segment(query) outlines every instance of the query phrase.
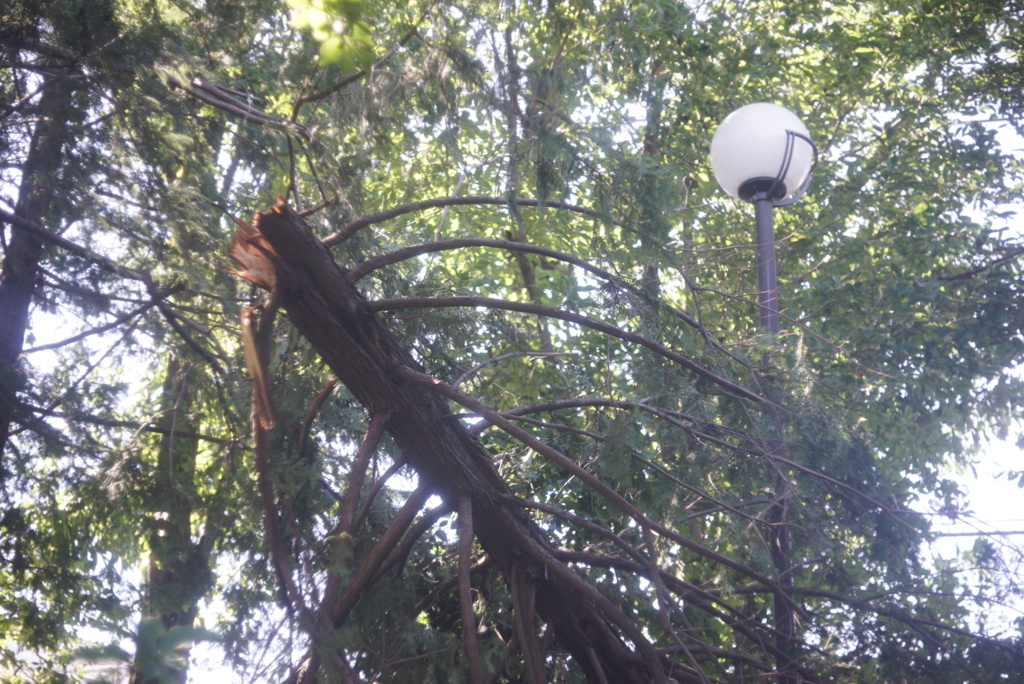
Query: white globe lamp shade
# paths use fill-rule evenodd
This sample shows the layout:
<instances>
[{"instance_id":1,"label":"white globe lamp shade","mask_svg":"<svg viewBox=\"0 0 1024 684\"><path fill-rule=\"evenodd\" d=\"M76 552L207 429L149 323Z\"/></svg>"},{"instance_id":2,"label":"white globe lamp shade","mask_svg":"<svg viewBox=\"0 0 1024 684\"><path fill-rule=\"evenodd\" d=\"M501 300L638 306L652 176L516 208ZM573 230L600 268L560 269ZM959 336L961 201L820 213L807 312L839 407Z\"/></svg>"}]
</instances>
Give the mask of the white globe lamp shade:
<instances>
[{"instance_id":1,"label":"white globe lamp shade","mask_svg":"<svg viewBox=\"0 0 1024 684\"><path fill-rule=\"evenodd\" d=\"M817 152L806 127L797 116L785 108L771 103L754 103L735 110L723 120L712 139L710 156L713 172L720 186L730 195L739 199L750 200L760 193L766 193L772 201L798 196L806 189Z\"/></svg>"}]
</instances>

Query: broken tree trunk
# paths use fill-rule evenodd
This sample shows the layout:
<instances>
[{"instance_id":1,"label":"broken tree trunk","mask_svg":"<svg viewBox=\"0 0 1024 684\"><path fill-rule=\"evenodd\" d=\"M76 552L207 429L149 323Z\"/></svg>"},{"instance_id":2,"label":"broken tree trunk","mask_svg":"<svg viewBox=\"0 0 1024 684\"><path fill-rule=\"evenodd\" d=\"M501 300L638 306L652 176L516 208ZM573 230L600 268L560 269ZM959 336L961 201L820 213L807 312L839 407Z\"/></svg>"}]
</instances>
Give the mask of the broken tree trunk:
<instances>
[{"instance_id":1,"label":"broken tree trunk","mask_svg":"<svg viewBox=\"0 0 1024 684\"><path fill-rule=\"evenodd\" d=\"M600 605L598 594L559 560L544 533L523 509L510 502L511 492L483 445L450 412L446 400L423 386L402 380L401 369L422 370L409 351L369 308L364 297L296 212L282 203L256 216L254 226L276 251L277 295L292 324L308 339L346 387L372 415L390 411L386 429L425 483L455 510L464 496L471 502L473 530L479 542L500 569L516 600L520 627L535 641L538 627L529 616L535 615L548 625L590 680L629 683L667 681L662 660L623 613L611 614L607 603ZM536 642L521 645L526 660L536 650ZM543 672L542 663L527 662L534 673Z\"/></svg>"}]
</instances>

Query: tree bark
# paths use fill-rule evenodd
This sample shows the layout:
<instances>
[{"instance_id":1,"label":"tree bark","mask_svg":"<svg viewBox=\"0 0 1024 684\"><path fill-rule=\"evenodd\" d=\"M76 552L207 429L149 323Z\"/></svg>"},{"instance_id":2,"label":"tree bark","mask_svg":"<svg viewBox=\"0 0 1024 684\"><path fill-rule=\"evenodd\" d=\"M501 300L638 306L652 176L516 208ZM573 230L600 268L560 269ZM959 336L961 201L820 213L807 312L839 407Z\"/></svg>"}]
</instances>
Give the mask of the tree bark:
<instances>
[{"instance_id":1,"label":"tree bark","mask_svg":"<svg viewBox=\"0 0 1024 684\"><path fill-rule=\"evenodd\" d=\"M43 242L38 238L12 225L0 277L0 487L9 473L3 458L12 423L16 421L21 411L16 394L23 382L17 365L28 325L31 299L41 276L39 265ZM52 222L57 196L57 180L64 161L63 148L70 137L67 126L72 108L73 89L65 75L55 75L44 85L38 106L38 121L33 131L26 159L22 167L22 175L15 215L40 225Z\"/></svg>"},{"instance_id":2,"label":"tree bark","mask_svg":"<svg viewBox=\"0 0 1024 684\"><path fill-rule=\"evenodd\" d=\"M551 626L556 636L591 681L638 682L665 681L664 668L648 642L628 644L618 634L610 617L565 576L566 568L543 533L526 512L508 502L511 492L482 444L450 413L445 399L427 389L402 380L396 370L403 368L421 369L408 350L369 308L366 300L297 213L283 203L257 216L254 224L276 250L279 297L291 321L312 344L342 382L372 415L389 411L387 430L424 482L453 508L458 508L461 496L470 499L473 516L473 532L511 586L520 588L519 595L531 597L532 606L523 607Z\"/></svg>"}]
</instances>

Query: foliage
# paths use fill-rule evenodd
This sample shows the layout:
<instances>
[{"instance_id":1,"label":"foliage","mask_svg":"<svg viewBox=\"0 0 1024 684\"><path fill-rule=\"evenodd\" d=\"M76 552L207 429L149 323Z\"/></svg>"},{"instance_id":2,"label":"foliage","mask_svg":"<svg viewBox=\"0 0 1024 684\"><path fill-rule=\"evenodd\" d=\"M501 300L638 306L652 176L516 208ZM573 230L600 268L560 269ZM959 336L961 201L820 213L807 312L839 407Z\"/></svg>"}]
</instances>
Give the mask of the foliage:
<instances>
[{"instance_id":1,"label":"foliage","mask_svg":"<svg viewBox=\"0 0 1024 684\"><path fill-rule=\"evenodd\" d=\"M389 435L373 437L375 415L282 316L265 357L279 416L260 461L249 420L251 383L239 337L239 311L265 294L225 271L235 222L285 196L362 289L373 311L430 376L451 386L452 420L479 437L518 506L546 536L559 563L597 590L589 599L622 612L611 633L638 651L648 644L680 681L738 681L784 670L780 681L983 681L1022 677L1021 625L990 624L977 616L1022 594L1011 547L978 546L962 559L929 559L930 514L960 516L967 505L948 472L971 465L983 433L1016 431L1024 347L1020 239L1013 222L1024 175L1006 135L1024 135L1023 8L1011 0L968 3L679 0L445 3L331 0L53 0L0 4L0 220L4 221L3 341L16 355L0 360L4 488L0 531L0 679L56 682L88 656L108 656L134 641L134 681L184 681L189 644L214 632L232 666L253 680L299 679L301 662L316 662L323 678L377 681L528 680L534 648L549 680L575 682L593 674L550 624L524 622L520 591L490 550L460 532L459 500L427 498L429 479ZM774 100L801 115L821 150L810 194L776 215L784 334L770 340L756 328L756 279L750 210L722 198L706 161L713 129L737 105ZM325 628L326 598L368 580L341 620ZM20 328L12 292L16 272L31 274ZM777 622L784 595L797 610L793 639ZM781 408L784 448L780 450L768 397Z\"/></svg>"}]
</instances>

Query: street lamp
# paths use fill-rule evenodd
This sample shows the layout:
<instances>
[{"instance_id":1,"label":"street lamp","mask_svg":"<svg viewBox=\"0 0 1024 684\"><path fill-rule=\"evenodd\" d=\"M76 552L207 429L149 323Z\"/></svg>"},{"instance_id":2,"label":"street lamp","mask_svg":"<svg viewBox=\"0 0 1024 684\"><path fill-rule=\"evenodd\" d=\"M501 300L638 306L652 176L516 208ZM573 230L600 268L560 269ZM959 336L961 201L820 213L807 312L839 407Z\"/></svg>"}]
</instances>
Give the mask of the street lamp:
<instances>
[{"instance_id":1,"label":"street lamp","mask_svg":"<svg viewBox=\"0 0 1024 684\"><path fill-rule=\"evenodd\" d=\"M719 184L730 196L754 203L756 228L759 322L774 337L780 330L777 297L777 282L772 212L774 207L791 204L799 199L807 189L818 151L801 120L784 107L768 103L754 103L734 111L721 123L711 142L711 165ZM778 497L767 512L771 533L771 557L779 576L779 588L774 594L773 614L778 656L779 684L796 684L791 657L794 644L795 621L788 594L791 587L789 534L787 530L788 486L780 469ZM779 404L770 401L768 408L775 435L765 440L767 454L777 465L786 455L783 418ZM767 367L771 353L765 350L761 362Z\"/></svg>"},{"instance_id":2,"label":"street lamp","mask_svg":"<svg viewBox=\"0 0 1024 684\"><path fill-rule=\"evenodd\" d=\"M756 240L757 246L759 319L763 328L773 335L779 332L776 273L772 210L776 206L786 206L798 200L807 189L817 152L806 127L796 115L781 106L769 103L753 103L736 110L726 117L717 130L711 144L711 165L716 178L723 189L733 197L755 204Z\"/></svg>"}]
</instances>

